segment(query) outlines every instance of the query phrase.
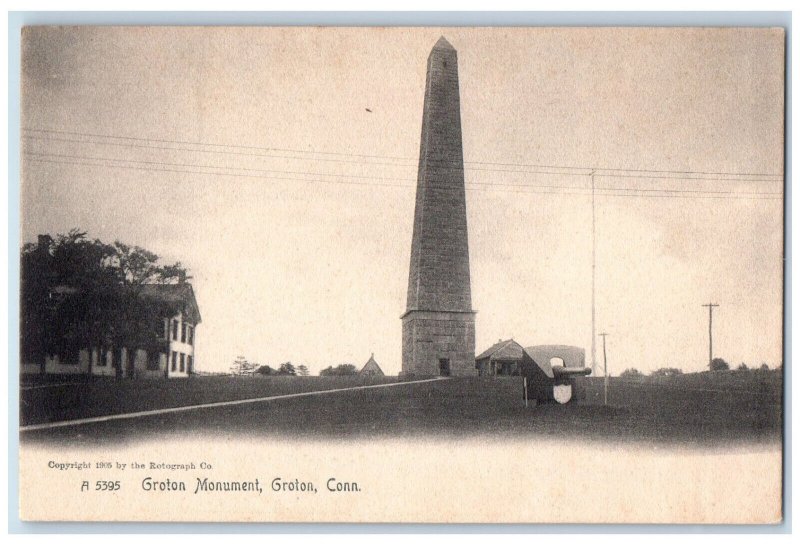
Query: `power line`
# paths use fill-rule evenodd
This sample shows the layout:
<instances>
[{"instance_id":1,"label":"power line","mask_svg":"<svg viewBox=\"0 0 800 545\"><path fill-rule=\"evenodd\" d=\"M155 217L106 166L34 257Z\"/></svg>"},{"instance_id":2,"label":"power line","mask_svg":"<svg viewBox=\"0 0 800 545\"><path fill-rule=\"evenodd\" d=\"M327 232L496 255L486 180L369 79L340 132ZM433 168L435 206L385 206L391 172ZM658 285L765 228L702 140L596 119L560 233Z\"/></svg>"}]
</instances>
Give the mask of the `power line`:
<instances>
[{"instance_id":1,"label":"power line","mask_svg":"<svg viewBox=\"0 0 800 545\"><path fill-rule=\"evenodd\" d=\"M327 173L317 172L267 169L260 169L245 167L219 166L215 165L191 163L176 163L157 161L134 160L119 158L47 153L25 152L26 155L86 160L103 161L110 161L147 164L201 168L228 169L269 173L315 175L324 176L354 178L373 179L395 181L417 181L411 178L387 177L369 176L353 174Z\"/></svg>"},{"instance_id":2,"label":"power line","mask_svg":"<svg viewBox=\"0 0 800 545\"><path fill-rule=\"evenodd\" d=\"M778 177L783 177L783 174L760 173L717 172L713 171L670 170L629 168L597 167L575 166L563 166L534 164L512 163L500 163L486 162L470 161L469 164L483 164L505 166L528 166L565 169L577 169L601 171L635 172L658 173L685 174L710 175L739 176Z\"/></svg>"},{"instance_id":3,"label":"power line","mask_svg":"<svg viewBox=\"0 0 800 545\"><path fill-rule=\"evenodd\" d=\"M413 158L390 156L359 154L338 152L322 151L314 151L280 148L253 146L234 144L224 144L195 141L175 140L112 135L48 129L23 128L22 130L28 131L91 137L96 138L109 138L139 141L147 141L185 145L225 147L254 150L304 153L311 154L318 154L342 156L351 156L365 158L373 158L403 160L406 161L413 160Z\"/></svg>"},{"instance_id":4,"label":"power line","mask_svg":"<svg viewBox=\"0 0 800 545\"><path fill-rule=\"evenodd\" d=\"M283 158L293 160L305 160L357 164L364 166L384 165L389 166L404 166L395 164L374 162L367 162L346 160L306 158L237 152L209 150L197 150L185 148L177 148L158 146L108 142L94 142L56 138L42 137L23 137L25 138L61 141L74 143L103 145L178 151L185 151L201 153L221 153L231 155L238 155L275 158ZM626 176L610 174L606 175L597 174L597 176L612 177L649 178L672 180L691 180L708 182L715 181L756 182L763 182L782 183L775 180L758 180L748 179L681 177L671 176ZM498 172L520 174L543 174L563 176L575 176L584 177L589 173L575 173L540 171L522 170L492 169L467 168L468 171L475 171Z\"/></svg>"},{"instance_id":5,"label":"power line","mask_svg":"<svg viewBox=\"0 0 800 545\"><path fill-rule=\"evenodd\" d=\"M330 155L334 156L415 161L416 159L409 157L347 153L341 152L299 150L297 149L213 143L194 141L147 138L49 129L23 128L25 131L88 137L93 138L107 138L143 142L154 142L198 146L223 147L239 149L296 153ZM464 164L543 168L569 170L654 173L686 175L773 177L783 178L783 174L700 171L682 170L669 170L605 167L574 166L478 161L464 161ZM47 139L61 141L102 145L123 145L122 143L61 139L42 136L27 136L27 138ZM133 147L145 147L159 149L216 153L239 153L220 150L199 150L180 148L137 145ZM404 165L396 163L386 163L370 162L370 164L393 166L414 166L414 164ZM266 156L279 158L300 159L304 158L253 154L257 156ZM779 182L783 180L745 180L734 178L730 181L770 181ZM589 175L590 171L564 174ZM439 161L437 162L456 164L452 161ZM319 158L305 158L309 160L324 160ZM498 170L502 172L518 172L507 170ZM350 162L339 160L330 160L336 162ZM676 176L675 179L688 179ZM687 178L691 179L704 179L702 178ZM615 176L610 174L602 176ZM725 178L712 178L725 180Z\"/></svg>"},{"instance_id":6,"label":"power line","mask_svg":"<svg viewBox=\"0 0 800 545\"><path fill-rule=\"evenodd\" d=\"M638 174L633 175L617 174L595 174L599 177L612 178L631 178L654 179L696 180L701 181L723 181L746 182L784 183L782 179L778 180L743 178L713 178L693 177L671 176L657 176Z\"/></svg>"},{"instance_id":7,"label":"power line","mask_svg":"<svg viewBox=\"0 0 800 545\"><path fill-rule=\"evenodd\" d=\"M187 148L158 146L156 145L138 144L123 142L96 142L92 141L53 137L31 136L23 136L23 138L42 140L48 140L64 142L101 145L121 147L128 147L146 149L155 149L175 151L184 151L200 153L213 153L242 156L263 157L299 160L309 160L326 162L360 164L390 166L404 166L409 167L413 165L402 165L394 163L374 162L365 162L358 160L351 160L324 158L308 158L278 155L272 155L263 153L241 152L222 150L206 150Z\"/></svg>"},{"instance_id":8,"label":"power line","mask_svg":"<svg viewBox=\"0 0 800 545\"><path fill-rule=\"evenodd\" d=\"M414 184L379 184L367 182L357 182L337 180L326 180L259 175L224 172L213 172L194 170L139 167L132 165L115 165L92 163L77 161L51 160L37 157L29 157L34 161L46 163L106 168L111 168L158 172L223 176L257 179L272 179L313 183L323 183L380 187L414 187ZM613 197L674 198L709 199L748 200L782 200L782 197L769 197L768 195L780 195L771 193L757 193L766 197L746 196L737 197L735 193L728 195L687 195L664 194L618 193L601 193L597 196ZM481 189L470 187L466 190L475 191L493 191L515 193L531 193L590 196L588 192L543 191L492 189L488 187ZM622 191L639 191L631 189L622 189ZM484 184L488 186L496 186L500 184ZM539 187L530 185L525 187L532 188ZM662 190L666 193L673 193L669 190ZM579 190L583 188L566 188ZM609 191L611 187L604 190Z\"/></svg>"},{"instance_id":9,"label":"power line","mask_svg":"<svg viewBox=\"0 0 800 545\"><path fill-rule=\"evenodd\" d=\"M47 163L72 165L135 170L157 172L214 175L258 179L272 179L290 181L312 182L351 185L360 185L378 187L414 187L408 184L378 184L367 182L351 182L335 180L318 180L272 176L213 172L143 167L139 167L131 165L113 165L70 161L50 160L33 157L31 160Z\"/></svg>"},{"instance_id":10,"label":"power line","mask_svg":"<svg viewBox=\"0 0 800 545\"><path fill-rule=\"evenodd\" d=\"M34 157L66 158L80 160L118 162L164 166L169 166L195 168L205 168L223 170L241 170L253 172L323 176L346 178L371 179L386 181L406 181L415 182L416 180L409 178L401 178L370 176L352 174L329 173L306 171L289 171L226 166L192 163L176 163L160 161L133 160L119 158L47 153L25 152L26 155ZM597 191L627 191L681 193L714 194L747 195L783 195L779 192L751 192L708 190L695 190L654 188L608 187L600 187ZM472 185L479 185L505 187L540 187L552 189L572 189L576 190L589 189L580 187L533 184L522 184L478 182L468 182Z\"/></svg>"},{"instance_id":11,"label":"power line","mask_svg":"<svg viewBox=\"0 0 800 545\"><path fill-rule=\"evenodd\" d=\"M366 162L359 160L353 160L291 156L262 153L244 152L221 150L209 150L141 144L122 142L101 142L44 136L23 136L23 138L39 140L47 140L60 142L120 147L126 147L142 149L154 149L168 151L182 151L196 153L209 153L244 156L309 161L314 161L353 164L372 166L384 166L412 168L413 164L406 165L397 163L374 162ZM568 176L585 176L585 173L578 173L524 170L492 169L468 168L467 170L528 174L544 174Z\"/></svg>"}]
</instances>

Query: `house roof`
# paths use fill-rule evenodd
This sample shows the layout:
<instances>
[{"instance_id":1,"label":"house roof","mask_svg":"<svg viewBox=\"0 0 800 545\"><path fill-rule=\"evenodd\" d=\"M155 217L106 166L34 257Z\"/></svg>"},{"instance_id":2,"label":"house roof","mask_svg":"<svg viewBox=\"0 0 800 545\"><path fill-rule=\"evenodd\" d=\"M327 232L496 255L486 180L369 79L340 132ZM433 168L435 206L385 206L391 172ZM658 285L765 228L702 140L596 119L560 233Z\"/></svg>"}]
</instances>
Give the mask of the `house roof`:
<instances>
[{"instance_id":1,"label":"house roof","mask_svg":"<svg viewBox=\"0 0 800 545\"><path fill-rule=\"evenodd\" d=\"M477 355L476 360L488 359L501 360L521 360L522 358L523 347L518 343L512 339L507 340L500 340L478 356Z\"/></svg>"},{"instance_id":2,"label":"house roof","mask_svg":"<svg viewBox=\"0 0 800 545\"><path fill-rule=\"evenodd\" d=\"M368 371L373 371L378 372L383 375L384 374L382 370L375 360L373 353L369 359L359 373L364 373Z\"/></svg>"},{"instance_id":3,"label":"house roof","mask_svg":"<svg viewBox=\"0 0 800 545\"><path fill-rule=\"evenodd\" d=\"M201 323L201 317L198 305L191 284L187 283L180 284L146 284L142 286L141 295L148 297L167 303L171 306L182 312L193 321L196 323Z\"/></svg>"},{"instance_id":4,"label":"house roof","mask_svg":"<svg viewBox=\"0 0 800 545\"><path fill-rule=\"evenodd\" d=\"M549 360L554 357L561 358L564 362L566 367L573 368L581 368L585 366L585 348L566 345L538 345L536 346L525 347L525 351L535 360Z\"/></svg>"}]
</instances>

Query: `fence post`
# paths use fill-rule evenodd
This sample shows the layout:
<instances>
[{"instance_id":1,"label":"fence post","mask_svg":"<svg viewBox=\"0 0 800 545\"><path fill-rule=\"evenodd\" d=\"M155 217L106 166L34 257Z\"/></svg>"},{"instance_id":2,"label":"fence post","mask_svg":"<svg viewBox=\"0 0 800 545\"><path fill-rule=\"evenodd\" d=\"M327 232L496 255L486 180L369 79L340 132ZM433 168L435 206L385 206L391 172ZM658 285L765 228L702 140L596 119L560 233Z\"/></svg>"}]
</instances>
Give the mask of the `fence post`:
<instances>
[{"instance_id":1,"label":"fence post","mask_svg":"<svg viewBox=\"0 0 800 545\"><path fill-rule=\"evenodd\" d=\"M525 406L527 409L528 405L528 396L527 381L527 377L523 377L524 394Z\"/></svg>"}]
</instances>

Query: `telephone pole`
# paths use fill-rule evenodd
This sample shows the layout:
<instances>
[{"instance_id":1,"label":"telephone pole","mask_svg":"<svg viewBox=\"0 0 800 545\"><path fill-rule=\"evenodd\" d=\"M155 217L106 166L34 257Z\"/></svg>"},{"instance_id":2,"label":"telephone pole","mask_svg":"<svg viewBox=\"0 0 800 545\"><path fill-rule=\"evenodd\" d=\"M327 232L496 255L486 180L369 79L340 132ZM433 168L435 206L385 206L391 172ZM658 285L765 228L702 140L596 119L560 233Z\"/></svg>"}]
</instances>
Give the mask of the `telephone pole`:
<instances>
[{"instance_id":1,"label":"telephone pole","mask_svg":"<svg viewBox=\"0 0 800 545\"><path fill-rule=\"evenodd\" d=\"M718 304L710 303L709 304L700 305L707 308L708 306L709 312L709 370L713 369L711 368L713 357L713 341L712 332L713 312L713 308L719 306Z\"/></svg>"},{"instance_id":2,"label":"telephone pole","mask_svg":"<svg viewBox=\"0 0 800 545\"><path fill-rule=\"evenodd\" d=\"M596 349L595 296L596 274L595 275L596 264L595 207L595 172L593 169L590 175L591 179L592 211L592 260L591 283L591 312L592 342L591 347L592 369L592 374L596 375Z\"/></svg>"},{"instance_id":3,"label":"telephone pole","mask_svg":"<svg viewBox=\"0 0 800 545\"><path fill-rule=\"evenodd\" d=\"M608 391L609 379L607 371L606 339L609 334L604 332L599 334L603 339L603 349L604 371L604 405L608 405Z\"/></svg>"}]
</instances>

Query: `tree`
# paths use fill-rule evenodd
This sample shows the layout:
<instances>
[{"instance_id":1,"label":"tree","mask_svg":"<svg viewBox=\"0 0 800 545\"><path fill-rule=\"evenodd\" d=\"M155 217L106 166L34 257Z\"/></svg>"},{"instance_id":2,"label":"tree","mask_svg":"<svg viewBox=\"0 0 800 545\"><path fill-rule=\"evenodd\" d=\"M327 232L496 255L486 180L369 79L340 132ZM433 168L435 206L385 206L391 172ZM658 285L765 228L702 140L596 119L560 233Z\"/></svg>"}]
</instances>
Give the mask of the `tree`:
<instances>
[{"instance_id":1,"label":"tree","mask_svg":"<svg viewBox=\"0 0 800 545\"><path fill-rule=\"evenodd\" d=\"M768 371L769 369L767 363L762 363L760 367L759 368L760 371Z\"/></svg>"},{"instance_id":2,"label":"tree","mask_svg":"<svg viewBox=\"0 0 800 545\"><path fill-rule=\"evenodd\" d=\"M638 379L644 376L641 372L634 368L629 368L625 370L620 374L620 378L633 379Z\"/></svg>"},{"instance_id":3,"label":"tree","mask_svg":"<svg viewBox=\"0 0 800 545\"><path fill-rule=\"evenodd\" d=\"M23 358L29 361L38 361L44 374L46 357L71 352L75 346L99 346L113 331L111 320L103 318L115 314L118 305L117 278L111 263L114 248L97 240L89 240L84 232L74 229L70 233L58 235L55 240L48 235L40 235L38 245L28 244L23 247L21 255L21 345Z\"/></svg>"},{"instance_id":4,"label":"tree","mask_svg":"<svg viewBox=\"0 0 800 545\"><path fill-rule=\"evenodd\" d=\"M269 366L270 365L263 365L259 366L256 372L259 374L267 376L273 375L277 374L277 371Z\"/></svg>"},{"instance_id":5,"label":"tree","mask_svg":"<svg viewBox=\"0 0 800 545\"><path fill-rule=\"evenodd\" d=\"M234 361L230 369L231 374L237 376L253 375L259 367L257 363L250 362L243 356L238 356Z\"/></svg>"},{"instance_id":6,"label":"tree","mask_svg":"<svg viewBox=\"0 0 800 545\"><path fill-rule=\"evenodd\" d=\"M737 366L737 371L747 371L748 369L747 365L743 362L742 361L738 367Z\"/></svg>"},{"instance_id":7,"label":"tree","mask_svg":"<svg viewBox=\"0 0 800 545\"><path fill-rule=\"evenodd\" d=\"M299 376L308 376L309 374L309 370L307 366L302 364L298 365L296 369L298 377Z\"/></svg>"},{"instance_id":8,"label":"tree","mask_svg":"<svg viewBox=\"0 0 800 545\"><path fill-rule=\"evenodd\" d=\"M682 375L683 373L681 369L677 368L663 367L651 372L651 376L658 377L669 377Z\"/></svg>"},{"instance_id":9,"label":"tree","mask_svg":"<svg viewBox=\"0 0 800 545\"><path fill-rule=\"evenodd\" d=\"M710 371L718 371L729 370L729 365L724 359L720 358L713 358L709 365Z\"/></svg>"},{"instance_id":10,"label":"tree","mask_svg":"<svg viewBox=\"0 0 800 545\"><path fill-rule=\"evenodd\" d=\"M48 235L40 235L38 244L26 244L21 251L21 350L24 361L38 361L44 373L46 357L58 354L65 360L75 356L80 348L96 348L100 354L114 346L125 346L131 349L142 348L150 352L159 348L158 332L153 329L154 315L173 311L167 303L145 300L141 294L144 284L171 284L184 282L191 278L181 264L159 265L157 255L137 246L130 246L118 241L110 245L96 239L89 239L86 232L73 228L68 233L57 235L55 239ZM114 358L117 377L122 377L121 363Z\"/></svg>"},{"instance_id":11,"label":"tree","mask_svg":"<svg viewBox=\"0 0 800 545\"><path fill-rule=\"evenodd\" d=\"M342 364L335 367L330 366L324 369L320 372L320 376L343 376L356 375L358 372L355 366L351 364Z\"/></svg>"},{"instance_id":12,"label":"tree","mask_svg":"<svg viewBox=\"0 0 800 545\"><path fill-rule=\"evenodd\" d=\"M289 362L281 364L278 370L278 375L296 376L296 372L295 367Z\"/></svg>"}]
</instances>

